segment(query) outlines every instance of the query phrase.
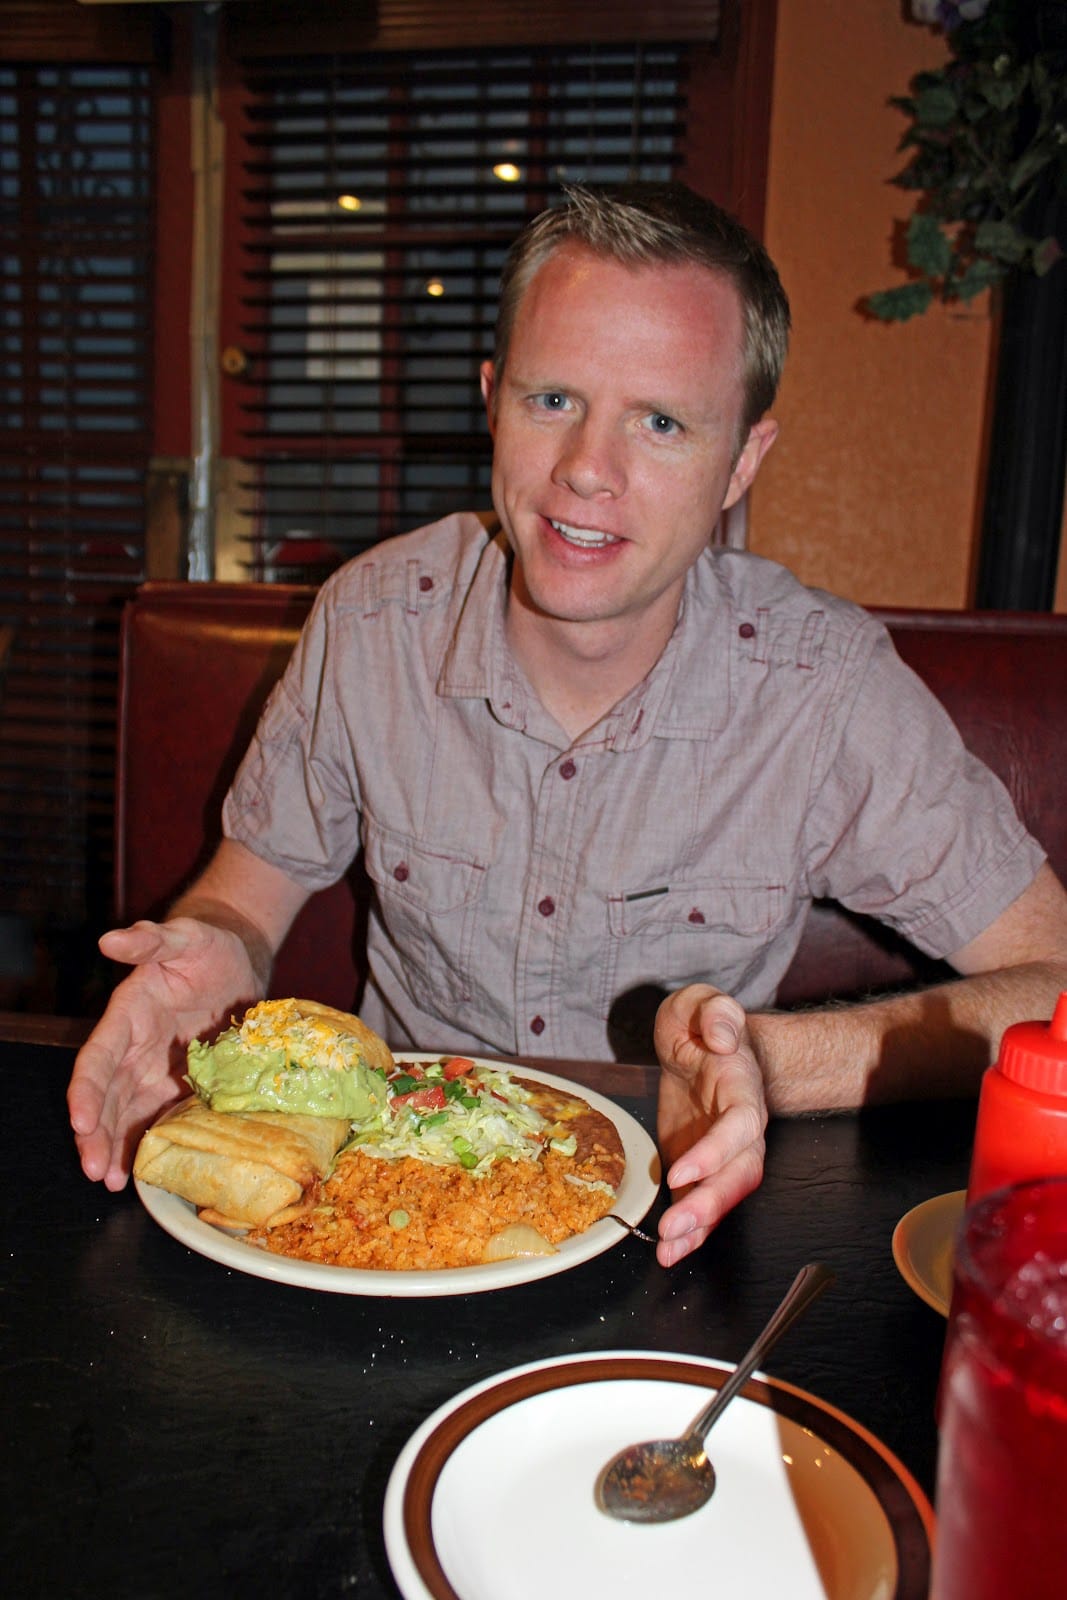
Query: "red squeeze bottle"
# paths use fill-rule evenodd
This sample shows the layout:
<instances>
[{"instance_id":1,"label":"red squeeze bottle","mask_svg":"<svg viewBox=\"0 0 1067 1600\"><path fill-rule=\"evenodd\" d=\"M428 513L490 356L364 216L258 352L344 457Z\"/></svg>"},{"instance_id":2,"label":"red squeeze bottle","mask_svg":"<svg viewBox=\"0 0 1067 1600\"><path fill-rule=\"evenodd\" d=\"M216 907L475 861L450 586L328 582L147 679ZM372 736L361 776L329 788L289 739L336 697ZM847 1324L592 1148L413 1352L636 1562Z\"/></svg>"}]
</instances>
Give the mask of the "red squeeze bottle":
<instances>
[{"instance_id":1,"label":"red squeeze bottle","mask_svg":"<svg viewBox=\"0 0 1067 1600\"><path fill-rule=\"evenodd\" d=\"M997 1062L986 1071L982 1080L967 1200L968 1205L992 1189L1034 1178L1067 1175L1067 991L1060 995L1051 1022L1027 1021L1010 1026L1004 1033Z\"/></svg>"}]
</instances>

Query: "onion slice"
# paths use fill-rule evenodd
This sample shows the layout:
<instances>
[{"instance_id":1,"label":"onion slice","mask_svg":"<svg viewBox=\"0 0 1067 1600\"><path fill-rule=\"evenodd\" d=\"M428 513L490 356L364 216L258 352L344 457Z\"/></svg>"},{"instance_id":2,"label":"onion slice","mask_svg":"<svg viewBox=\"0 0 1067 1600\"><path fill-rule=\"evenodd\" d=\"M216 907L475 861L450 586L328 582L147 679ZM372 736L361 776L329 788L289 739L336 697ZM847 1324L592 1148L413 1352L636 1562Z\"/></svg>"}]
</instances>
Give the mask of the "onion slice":
<instances>
[{"instance_id":1,"label":"onion slice","mask_svg":"<svg viewBox=\"0 0 1067 1600\"><path fill-rule=\"evenodd\" d=\"M512 1223L488 1240L483 1253L483 1262L493 1262L522 1257L548 1256L556 1253L556 1247L534 1228L527 1223Z\"/></svg>"}]
</instances>

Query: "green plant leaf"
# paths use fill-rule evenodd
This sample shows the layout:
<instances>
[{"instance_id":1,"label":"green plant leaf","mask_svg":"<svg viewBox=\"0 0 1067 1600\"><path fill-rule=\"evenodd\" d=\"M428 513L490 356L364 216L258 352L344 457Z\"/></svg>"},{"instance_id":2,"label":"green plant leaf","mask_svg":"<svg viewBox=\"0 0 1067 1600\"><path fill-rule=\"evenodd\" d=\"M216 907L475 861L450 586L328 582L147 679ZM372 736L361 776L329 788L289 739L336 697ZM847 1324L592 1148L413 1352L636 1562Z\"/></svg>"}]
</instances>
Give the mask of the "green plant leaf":
<instances>
[{"instance_id":1,"label":"green plant leaf","mask_svg":"<svg viewBox=\"0 0 1067 1600\"><path fill-rule=\"evenodd\" d=\"M1033 269L1038 276L1044 276L1063 256L1064 252L1057 238L1053 236L1048 236L1035 245L1032 257Z\"/></svg>"},{"instance_id":2,"label":"green plant leaf","mask_svg":"<svg viewBox=\"0 0 1067 1600\"><path fill-rule=\"evenodd\" d=\"M997 282L1005 275L1007 268L996 262L981 258L972 262L965 271L951 286L952 293L962 301L970 301Z\"/></svg>"},{"instance_id":3,"label":"green plant leaf","mask_svg":"<svg viewBox=\"0 0 1067 1600\"><path fill-rule=\"evenodd\" d=\"M921 88L915 98L915 120L920 127L944 128L950 125L956 117L959 107L956 94L945 83Z\"/></svg>"},{"instance_id":4,"label":"green plant leaf","mask_svg":"<svg viewBox=\"0 0 1067 1600\"><path fill-rule=\"evenodd\" d=\"M1041 111L1045 113L1051 112L1056 102L1056 82L1042 57L1036 56L1031 65L1031 80L1034 96Z\"/></svg>"},{"instance_id":5,"label":"green plant leaf","mask_svg":"<svg viewBox=\"0 0 1067 1600\"><path fill-rule=\"evenodd\" d=\"M966 302L1014 271L1048 273L1067 252L1067 241L1031 237L1027 228L1036 196L1067 195L1067 52L1059 32L1033 26L1033 12L1061 10L1067 0L986 0L972 17L960 15L955 0L938 14L953 17L944 27L949 56L943 67L912 74L907 93L888 102L905 115L907 125L898 143L902 170L889 180L900 189L917 193L918 208L904 230L911 282L867 297L865 309L885 321L904 320L925 310L935 299Z\"/></svg>"},{"instance_id":6,"label":"green plant leaf","mask_svg":"<svg viewBox=\"0 0 1067 1600\"><path fill-rule=\"evenodd\" d=\"M992 107L1000 111L1005 111L1022 98L1025 90L1025 81L1021 82L1012 77L1000 77L989 75L984 77L980 86L982 95Z\"/></svg>"},{"instance_id":7,"label":"green plant leaf","mask_svg":"<svg viewBox=\"0 0 1067 1600\"><path fill-rule=\"evenodd\" d=\"M952 257L952 247L938 220L927 212L916 212L907 227L907 259L909 264L918 270L932 277L944 276L949 270Z\"/></svg>"},{"instance_id":8,"label":"green plant leaf","mask_svg":"<svg viewBox=\"0 0 1067 1600\"><path fill-rule=\"evenodd\" d=\"M903 321L923 312L929 307L933 297L932 287L927 282L915 282L870 294L864 303L871 314L881 321Z\"/></svg>"},{"instance_id":9,"label":"green plant leaf","mask_svg":"<svg viewBox=\"0 0 1067 1600\"><path fill-rule=\"evenodd\" d=\"M1040 173L1050 162L1052 158L1051 151L1036 141L1021 155L1008 175L1008 185L1010 190L1015 193Z\"/></svg>"},{"instance_id":10,"label":"green plant leaf","mask_svg":"<svg viewBox=\"0 0 1067 1600\"><path fill-rule=\"evenodd\" d=\"M981 255L990 256L1001 262L1011 265L1019 264L1024 260L1032 242L1008 221L988 220L980 223L975 230L974 240L975 248Z\"/></svg>"},{"instance_id":11,"label":"green plant leaf","mask_svg":"<svg viewBox=\"0 0 1067 1600\"><path fill-rule=\"evenodd\" d=\"M909 86L913 98L923 91L929 89L937 89L945 82L946 68L938 68L919 71L911 78Z\"/></svg>"},{"instance_id":12,"label":"green plant leaf","mask_svg":"<svg viewBox=\"0 0 1067 1600\"><path fill-rule=\"evenodd\" d=\"M967 96L961 108L962 116L968 124L979 124L991 116L991 107L987 99L979 96Z\"/></svg>"}]
</instances>

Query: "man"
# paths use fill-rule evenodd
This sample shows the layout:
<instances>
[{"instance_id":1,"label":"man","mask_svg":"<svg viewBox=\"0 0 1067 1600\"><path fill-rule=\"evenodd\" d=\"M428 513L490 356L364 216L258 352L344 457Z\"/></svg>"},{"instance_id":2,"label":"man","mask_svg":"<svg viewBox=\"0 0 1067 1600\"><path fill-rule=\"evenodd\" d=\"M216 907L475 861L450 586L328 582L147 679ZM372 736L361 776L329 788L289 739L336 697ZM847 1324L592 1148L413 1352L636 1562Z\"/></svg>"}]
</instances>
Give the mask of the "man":
<instances>
[{"instance_id":1,"label":"man","mask_svg":"<svg viewBox=\"0 0 1067 1600\"><path fill-rule=\"evenodd\" d=\"M373 549L327 582L225 805L223 846L168 921L105 934L101 949L132 967L76 1063L68 1100L85 1173L121 1188L139 1129L178 1093L182 1046L264 991L272 957L307 894L337 879L360 848L374 885L363 1017L397 1046L609 1057L624 1013L652 988L671 992L656 1015L661 1134L674 1201L660 1222L659 1260L679 1261L761 1177L767 1112L854 1106L876 1096L937 1093L974 1083L1010 1020L1048 1013L1067 978L1067 897L996 780L964 751L947 717L895 657L884 631L855 606L805 589L774 564L709 546L719 514L746 492L777 432L769 416L788 336L788 307L770 259L728 217L678 186L630 186L610 196L577 191L526 229L505 266L495 354L481 376L494 449L493 498L501 533L461 515ZM787 1016L768 1009L816 895L880 915L966 976L940 989L852 1008Z\"/></svg>"}]
</instances>

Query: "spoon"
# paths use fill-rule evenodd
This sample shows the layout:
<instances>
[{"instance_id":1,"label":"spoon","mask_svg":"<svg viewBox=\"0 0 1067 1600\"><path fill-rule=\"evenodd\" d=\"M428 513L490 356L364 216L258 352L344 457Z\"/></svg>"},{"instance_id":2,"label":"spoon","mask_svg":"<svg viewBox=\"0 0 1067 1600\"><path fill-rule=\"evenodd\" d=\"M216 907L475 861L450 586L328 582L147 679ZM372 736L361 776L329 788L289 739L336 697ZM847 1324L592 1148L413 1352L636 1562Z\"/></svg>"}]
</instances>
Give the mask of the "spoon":
<instances>
[{"instance_id":1,"label":"spoon","mask_svg":"<svg viewBox=\"0 0 1067 1600\"><path fill-rule=\"evenodd\" d=\"M656 1238L644 1231L636 1225L628 1222L622 1217L614 1213L607 1213L608 1218L615 1221L628 1230L630 1234L647 1243L654 1244L658 1242Z\"/></svg>"},{"instance_id":2,"label":"spoon","mask_svg":"<svg viewBox=\"0 0 1067 1600\"><path fill-rule=\"evenodd\" d=\"M621 1520L652 1523L678 1519L698 1509L712 1497L716 1480L714 1468L704 1449L704 1441L714 1422L793 1322L832 1283L834 1275L823 1263L812 1263L802 1269L762 1332L709 1404L698 1414L682 1438L634 1443L615 1456L602 1471L595 1486L595 1497L602 1512Z\"/></svg>"}]
</instances>

